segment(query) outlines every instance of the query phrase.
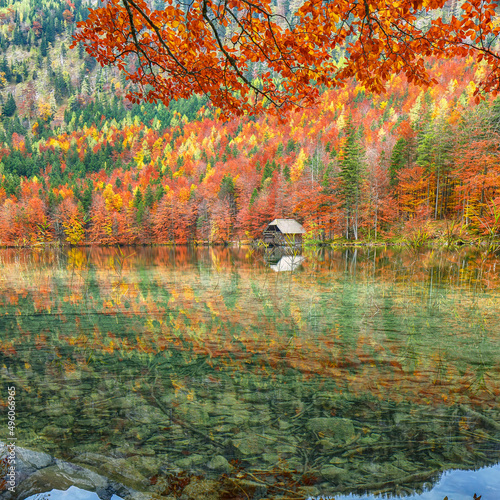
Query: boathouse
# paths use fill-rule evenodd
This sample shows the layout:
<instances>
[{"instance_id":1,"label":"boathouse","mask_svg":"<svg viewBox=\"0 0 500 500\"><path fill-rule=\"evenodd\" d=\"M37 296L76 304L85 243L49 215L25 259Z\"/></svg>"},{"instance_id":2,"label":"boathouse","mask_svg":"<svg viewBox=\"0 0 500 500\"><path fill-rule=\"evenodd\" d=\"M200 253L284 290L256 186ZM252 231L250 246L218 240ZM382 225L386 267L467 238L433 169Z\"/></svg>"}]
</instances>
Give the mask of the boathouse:
<instances>
[{"instance_id":1,"label":"boathouse","mask_svg":"<svg viewBox=\"0 0 500 500\"><path fill-rule=\"evenodd\" d=\"M275 219L268 225L263 234L263 242L272 246L294 246L301 245L302 241L302 235L306 232L303 226L294 219Z\"/></svg>"}]
</instances>

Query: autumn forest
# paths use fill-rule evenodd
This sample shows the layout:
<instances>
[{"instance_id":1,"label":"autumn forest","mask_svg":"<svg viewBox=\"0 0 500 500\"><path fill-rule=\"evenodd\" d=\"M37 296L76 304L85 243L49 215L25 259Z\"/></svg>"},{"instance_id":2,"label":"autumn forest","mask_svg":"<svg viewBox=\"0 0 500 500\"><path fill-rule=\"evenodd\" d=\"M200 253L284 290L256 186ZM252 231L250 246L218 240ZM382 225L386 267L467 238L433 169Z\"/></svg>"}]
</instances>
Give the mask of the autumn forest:
<instances>
[{"instance_id":1,"label":"autumn forest","mask_svg":"<svg viewBox=\"0 0 500 500\"><path fill-rule=\"evenodd\" d=\"M356 241L415 241L437 238L447 241L475 241L483 237L495 238L500 231L500 163L498 155L500 101L489 95L478 104L474 94L487 69L470 58L428 59L425 66L437 83L429 87L412 85L403 74L390 77L385 94L373 94L353 78L344 88L323 89L317 105L297 109L284 118L270 114L225 118L202 96L172 102L168 107L160 103L136 103L126 97L132 86L115 68L101 67L80 47L70 48L76 22L85 18L87 10L82 2L32 2L2 2L0 13L1 80L3 130L0 134L0 244L10 247L57 242L72 244L224 243L249 241L260 237L268 222L276 218L294 218L304 224L311 242Z\"/></svg>"}]
</instances>

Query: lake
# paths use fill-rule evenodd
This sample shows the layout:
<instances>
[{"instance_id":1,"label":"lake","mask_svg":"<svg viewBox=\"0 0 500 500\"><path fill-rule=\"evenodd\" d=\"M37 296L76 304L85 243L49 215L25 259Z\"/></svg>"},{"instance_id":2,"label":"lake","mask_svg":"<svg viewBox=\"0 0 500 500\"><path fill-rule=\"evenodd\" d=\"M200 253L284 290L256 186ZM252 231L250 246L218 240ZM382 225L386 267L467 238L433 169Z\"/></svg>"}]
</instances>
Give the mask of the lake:
<instances>
[{"instance_id":1,"label":"lake","mask_svg":"<svg viewBox=\"0 0 500 500\"><path fill-rule=\"evenodd\" d=\"M372 498L376 495L440 500L458 484L486 500L499 498L500 417L500 259L469 249L453 252L424 251L420 253L391 248L304 251L303 255L285 255L246 248L133 248L0 249L0 344L2 391L0 403L7 410L9 387L15 387L15 446L32 452L32 469L18 474L17 497L74 485L99 490L82 471L91 471L100 477L102 495L154 493L161 498L249 499L254 498ZM0 424L0 441L9 441L6 410ZM445 481L451 473L461 481Z\"/></svg>"}]
</instances>

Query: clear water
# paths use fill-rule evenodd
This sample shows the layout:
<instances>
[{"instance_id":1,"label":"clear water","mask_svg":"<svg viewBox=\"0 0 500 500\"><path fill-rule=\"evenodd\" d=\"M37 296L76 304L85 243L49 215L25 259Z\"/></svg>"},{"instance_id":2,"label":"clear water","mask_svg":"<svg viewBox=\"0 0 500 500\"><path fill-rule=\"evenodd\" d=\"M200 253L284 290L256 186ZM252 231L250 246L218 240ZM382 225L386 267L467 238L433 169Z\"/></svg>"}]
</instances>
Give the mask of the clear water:
<instances>
[{"instance_id":1,"label":"clear water","mask_svg":"<svg viewBox=\"0 0 500 500\"><path fill-rule=\"evenodd\" d=\"M500 489L492 474L485 474L473 492L461 479L447 484L445 471L455 471L454 478L500 462L500 260L478 253L414 253L391 249L306 252L296 259L244 249L181 248L34 250L0 250L0 362L4 405L7 386L16 385L18 446L44 452L91 469L140 491L189 498L207 490L213 498L306 498L310 496L379 495L425 499L434 486L452 498L460 499L452 484L463 484L463 495L500 495ZM45 491L57 487L48 478Z\"/></svg>"}]
</instances>

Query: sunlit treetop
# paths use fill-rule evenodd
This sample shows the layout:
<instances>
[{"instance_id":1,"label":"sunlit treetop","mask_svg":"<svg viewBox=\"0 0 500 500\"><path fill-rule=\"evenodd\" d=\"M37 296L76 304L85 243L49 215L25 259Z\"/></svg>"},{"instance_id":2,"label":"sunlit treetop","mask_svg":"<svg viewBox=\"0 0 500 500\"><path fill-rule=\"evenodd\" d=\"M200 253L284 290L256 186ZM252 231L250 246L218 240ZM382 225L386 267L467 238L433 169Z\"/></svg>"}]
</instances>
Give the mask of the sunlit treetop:
<instances>
[{"instance_id":1,"label":"sunlit treetop","mask_svg":"<svg viewBox=\"0 0 500 500\"><path fill-rule=\"evenodd\" d=\"M425 86L434 83L424 65L425 57L471 56L477 61L485 61L488 69L476 92L477 98L484 92L497 93L500 88L498 37L500 30L494 0L466 0L454 16L442 13L446 0L307 0L291 15L284 16L266 0L196 0L179 3L169 0L152 2L160 10L143 0L107 0L101 7L91 10L87 20L80 23L73 45L79 42L103 65L114 65L124 71L130 81L138 84L130 97L135 100L162 101L167 104L174 99L185 98L195 94L205 94L224 116L267 112L283 115L295 106L309 106L317 100L321 86L339 87L353 77L369 91L380 93L391 75L402 72L414 85Z\"/></svg>"}]
</instances>

